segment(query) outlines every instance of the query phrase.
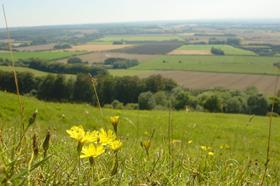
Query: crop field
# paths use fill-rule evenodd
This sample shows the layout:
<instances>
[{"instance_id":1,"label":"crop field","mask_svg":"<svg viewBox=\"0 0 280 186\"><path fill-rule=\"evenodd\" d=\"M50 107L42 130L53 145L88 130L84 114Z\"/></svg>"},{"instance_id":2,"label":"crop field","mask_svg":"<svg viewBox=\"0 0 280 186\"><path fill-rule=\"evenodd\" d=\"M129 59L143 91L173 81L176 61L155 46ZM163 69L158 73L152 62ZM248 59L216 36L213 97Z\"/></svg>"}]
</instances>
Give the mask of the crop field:
<instances>
[{"instance_id":1,"label":"crop field","mask_svg":"<svg viewBox=\"0 0 280 186\"><path fill-rule=\"evenodd\" d=\"M211 55L211 48L213 47L218 48L224 51L225 55L256 55L254 52L247 50L237 48L227 45L184 45L177 49L176 49L168 54L175 55Z\"/></svg>"},{"instance_id":2,"label":"crop field","mask_svg":"<svg viewBox=\"0 0 280 186\"><path fill-rule=\"evenodd\" d=\"M55 73L53 73L45 72L33 69L26 67L15 67L16 72L29 72L33 74L35 76L45 76L49 74L54 74L55 76ZM13 71L13 69L11 67L7 66L0 66L0 71ZM63 75L67 78L74 78L77 76L75 75L69 74L65 74Z\"/></svg>"},{"instance_id":3,"label":"crop field","mask_svg":"<svg viewBox=\"0 0 280 186\"><path fill-rule=\"evenodd\" d=\"M35 58L39 58L45 60L54 60L68 57L78 55L84 53L82 52L77 52L59 51L42 51L40 52L15 52L13 53L15 60L24 59ZM10 59L10 55L9 52L1 52L0 54L0 58L6 59Z\"/></svg>"},{"instance_id":4,"label":"crop field","mask_svg":"<svg viewBox=\"0 0 280 186\"><path fill-rule=\"evenodd\" d=\"M82 51L95 52L112 51L110 50L120 49L124 48L133 47L133 45L121 45L105 44L97 44L93 43L95 44L89 43L91 44L76 45L69 49L66 50L69 51Z\"/></svg>"},{"instance_id":5,"label":"crop field","mask_svg":"<svg viewBox=\"0 0 280 186\"><path fill-rule=\"evenodd\" d=\"M14 162L15 167L22 166L23 170L16 169L11 178L12 183L19 183L23 181L40 184L47 183L53 184L58 183L62 185L82 183L91 180L98 185L115 185L121 183L125 185L138 185L144 183L151 184L155 182L161 185L168 185L172 184L181 185L187 184L202 185L225 185L229 183L234 185L245 184L257 185L261 180L263 173L266 156L268 117L252 117L245 115L216 114L193 112L171 112L169 117L168 111L132 111L103 109L103 116L97 109L85 104L61 104L41 102L33 98L23 97L25 112L25 118L28 119L36 109L38 111L37 118L27 132L25 139L21 144L21 153L17 155L18 160ZM87 158L78 159L77 142L65 132L74 125L82 125L85 130L94 130L102 128L113 129L109 117L116 114L120 116L120 121L117 134L122 143L122 147L118 151L116 160L115 154L109 150L94 159L94 169L91 171L91 165ZM16 141L20 127L17 103L17 97L11 94L0 92L0 107L1 145L5 144L6 149L11 144L10 135L15 135ZM280 181L280 149L279 118L273 118L271 140L271 152L268 172L264 182L268 185L278 185ZM39 145L43 142L48 130L50 137L48 144L47 159L42 163L44 150L46 146L38 148L38 155L32 160L32 138L34 150L34 134ZM10 153L3 151L1 157L10 157ZM112 169L115 160L119 162L117 168ZM34 167L28 168L28 163L33 162ZM168 134L168 128L171 124L172 132ZM148 149L140 143L150 144ZM113 175L111 170L116 170Z\"/></svg>"},{"instance_id":6,"label":"crop field","mask_svg":"<svg viewBox=\"0 0 280 186\"><path fill-rule=\"evenodd\" d=\"M161 42L149 42L141 44L140 44L137 46L130 48L116 50L116 52L124 53L137 54L153 54L151 55L158 54L166 54L172 51L181 46L182 46L182 42L167 41L163 41Z\"/></svg>"},{"instance_id":7,"label":"crop field","mask_svg":"<svg viewBox=\"0 0 280 186\"><path fill-rule=\"evenodd\" d=\"M148 35L115 35L105 36L105 37L98 40L99 41L164 41L177 40L181 40L182 38L182 36L173 34L175 35L156 34L152 34Z\"/></svg>"},{"instance_id":8,"label":"crop field","mask_svg":"<svg viewBox=\"0 0 280 186\"><path fill-rule=\"evenodd\" d=\"M241 74L219 73L213 73L180 71L156 71L155 75L156 74L160 74L164 77L173 79L179 84L186 88L195 89L193 90L200 89L205 89L221 87L223 88L235 90L245 90L246 88L254 86L261 92L268 95L274 95L274 88L277 81L276 76L256 75ZM280 82L278 82L278 87L280 87Z\"/></svg>"},{"instance_id":9,"label":"crop field","mask_svg":"<svg viewBox=\"0 0 280 186\"><path fill-rule=\"evenodd\" d=\"M20 47L16 48L16 50L23 51L41 51L52 50L55 45L56 44L44 44L42 45L38 45L30 46Z\"/></svg>"},{"instance_id":10,"label":"crop field","mask_svg":"<svg viewBox=\"0 0 280 186\"><path fill-rule=\"evenodd\" d=\"M274 74L272 75L278 74L278 70L274 67L274 63L278 63L280 59L279 57L272 57L250 56L189 56L183 55L185 56L163 56L153 59L141 62L138 66L132 68L132 69L143 70L185 70L190 71L213 72L222 72L258 74Z\"/></svg>"}]
</instances>

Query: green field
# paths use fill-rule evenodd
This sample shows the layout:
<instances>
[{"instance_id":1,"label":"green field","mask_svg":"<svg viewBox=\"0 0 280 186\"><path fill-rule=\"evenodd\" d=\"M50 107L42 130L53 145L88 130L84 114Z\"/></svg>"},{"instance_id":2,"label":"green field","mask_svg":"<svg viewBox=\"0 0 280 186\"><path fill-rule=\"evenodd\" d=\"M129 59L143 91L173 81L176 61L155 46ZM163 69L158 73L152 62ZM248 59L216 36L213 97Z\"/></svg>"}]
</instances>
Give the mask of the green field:
<instances>
[{"instance_id":1,"label":"green field","mask_svg":"<svg viewBox=\"0 0 280 186\"><path fill-rule=\"evenodd\" d=\"M109 70L109 73L114 76L148 76L154 73L156 71L148 70L137 70L123 69L125 70L121 69L120 70L118 69L111 69L113 70Z\"/></svg>"},{"instance_id":2,"label":"green field","mask_svg":"<svg viewBox=\"0 0 280 186\"><path fill-rule=\"evenodd\" d=\"M45 60L51 60L60 59L76 55L82 54L84 52L77 52L59 51L41 51L39 52L15 52L13 53L15 60L24 59L35 58L39 58ZM10 59L10 53L8 52L0 52L0 58L6 59Z\"/></svg>"},{"instance_id":3,"label":"green field","mask_svg":"<svg viewBox=\"0 0 280 186\"><path fill-rule=\"evenodd\" d=\"M113 35L105 36L105 37L98 40L99 41L122 41L120 40L129 41L160 41L177 40L181 40L181 37L178 35L168 35L162 34L154 35L150 34L152 35Z\"/></svg>"},{"instance_id":4,"label":"green field","mask_svg":"<svg viewBox=\"0 0 280 186\"><path fill-rule=\"evenodd\" d=\"M247 50L236 48L229 45L185 45L177 49L180 50L205 50L210 51L212 47L218 48L224 51L225 55L257 55L254 52Z\"/></svg>"},{"instance_id":5,"label":"green field","mask_svg":"<svg viewBox=\"0 0 280 186\"><path fill-rule=\"evenodd\" d=\"M35 75L33 76L45 76L49 74L53 74L55 73L50 73L37 70L26 67L15 67L15 70L18 72L29 72L33 74ZM0 66L0 71L13 71L12 67L8 66ZM73 78L77 75L65 74L64 74L67 78L71 78L71 77Z\"/></svg>"},{"instance_id":6,"label":"green field","mask_svg":"<svg viewBox=\"0 0 280 186\"><path fill-rule=\"evenodd\" d=\"M23 143L22 156L18 153L16 157L23 161L15 161L15 175L21 173L19 177L12 176L12 183L19 183L29 175L32 182L40 178L52 184L52 180L62 183L77 183L77 175L80 175L79 182L86 182L91 178L102 183L101 185L114 185L120 182L124 185L136 185L140 183L152 183L152 179L164 185L172 184L179 185L191 184L200 185L226 185L230 183L236 185L248 183L255 185L260 182L263 172L266 153L268 118L255 116L253 119L246 115L215 114L194 112L171 112L173 130L172 137L168 138L168 127L169 115L167 111L137 111L113 110L103 109L103 118L98 109L92 107L87 104L61 104L41 102L33 98L22 97L24 102L25 118L26 123L34 110L38 109L38 116L36 122L29 130ZM88 161L83 159L78 174L77 161L76 142L67 135L66 130L75 125L83 125L87 130L98 129L102 127L111 128L108 117L116 114L121 115L121 120L119 127L118 134L123 143L123 147L118 154L119 164L117 174L111 178L110 173L113 163L113 154L108 153L95 159L94 171L92 176ZM15 135L13 129L20 130L17 97L11 94L0 92L0 113L1 145L13 143L10 137ZM280 181L280 132L280 118L274 118L272 128L272 138L270 159L268 173L265 184L277 186ZM33 135L37 134L38 139L42 141L48 129L52 135L48 153L50 157L44 165L27 173L27 166L32 151L31 140ZM153 129L155 129L155 134L151 141L151 145L148 157L140 145L140 141L148 139ZM207 146L209 151L214 152L210 157L200 146ZM41 160L42 149L39 148L40 155L34 160L34 165ZM10 157L9 151L2 151L1 158ZM199 177L194 179L193 174L198 174ZM170 162L174 163L170 169ZM10 149L8 145L4 149ZM5 160L0 159L1 164ZM67 175L71 175L70 181ZM168 141L171 140L170 147Z\"/></svg>"},{"instance_id":7,"label":"green field","mask_svg":"<svg viewBox=\"0 0 280 186\"><path fill-rule=\"evenodd\" d=\"M137 66L130 69L137 70L183 70L194 71L217 72L239 73L260 74L279 74L278 70L272 65L280 61L280 57L273 57L251 56L188 56L185 55L181 56L162 56L151 60L143 61Z\"/></svg>"}]
</instances>

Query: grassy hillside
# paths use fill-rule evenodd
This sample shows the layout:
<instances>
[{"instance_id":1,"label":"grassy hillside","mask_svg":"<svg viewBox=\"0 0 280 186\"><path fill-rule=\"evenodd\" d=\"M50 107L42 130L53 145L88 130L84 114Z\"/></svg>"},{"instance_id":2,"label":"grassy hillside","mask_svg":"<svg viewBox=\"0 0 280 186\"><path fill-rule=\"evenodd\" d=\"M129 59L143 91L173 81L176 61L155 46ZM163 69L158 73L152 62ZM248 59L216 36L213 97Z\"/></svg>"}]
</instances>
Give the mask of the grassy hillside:
<instances>
[{"instance_id":1,"label":"grassy hillside","mask_svg":"<svg viewBox=\"0 0 280 186\"><path fill-rule=\"evenodd\" d=\"M39 58L45 60L52 60L64 58L83 53L84 52L77 52L59 51L42 51L38 52L15 52L13 53L15 60L23 59L34 58ZM9 52L0 52L0 58L6 59L10 59L10 55Z\"/></svg>"},{"instance_id":2,"label":"grassy hillside","mask_svg":"<svg viewBox=\"0 0 280 186\"><path fill-rule=\"evenodd\" d=\"M37 70L26 67L15 67L16 71L19 72L29 72L35 75L36 76L47 76L49 74L56 74L54 73L50 73ZM0 66L0 70L3 71L12 71L13 69L9 66ZM68 78L72 78L76 77L76 75L68 74L63 74Z\"/></svg>"},{"instance_id":3,"label":"grassy hillside","mask_svg":"<svg viewBox=\"0 0 280 186\"><path fill-rule=\"evenodd\" d=\"M61 183L69 183L67 175L71 175L73 183L78 180L73 178L78 174L76 163L76 143L68 137L65 130L74 125L82 125L87 129L97 129L101 127L112 128L108 117L116 114L121 116L118 133L124 145L118 155L120 163L117 174L111 178L110 173L112 164L110 153L95 160L94 179L104 184L115 184L119 182L123 184L130 184L151 183L155 181L162 184L174 183L180 185L188 183L215 185L220 184L224 185L230 183L235 185L248 183L254 185L259 183L263 171L266 152L268 117L252 117L245 115L213 114L193 112L172 112L171 117L173 132L170 146L168 146L168 127L169 115L167 111L123 111L103 109L104 118L98 110L86 104L69 104L47 103L31 98L23 97L26 123L34 110L38 109L37 121L27 135L27 144L31 143L31 136L36 132L41 139L49 128L51 132L51 143L49 152L52 156L44 168L37 169L45 177L51 179L49 175L56 175L55 179ZM14 127L20 129L17 99L16 95L0 92L0 124L3 136L3 140L11 143L9 133L11 136ZM280 181L280 133L280 118L274 118L272 128L271 159L268 172L270 176L266 178L268 184L277 185ZM155 134L151 141L150 156L146 156L140 145L141 141L147 139L153 129L155 129ZM86 182L89 171L88 161L82 160L79 180ZM200 146L206 146L215 155L210 155ZM28 144L24 149L28 152L32 148ZM38 178L34 171L32 175L32 180ZM171 147L171 158L168 154L168 147ZM170 160L173 164L170 169Z\"/></svg>"},{"instance_id":4,"label":"grassy hillside","mask_svg":"<svg viewBox=\"0 0 280 186\"><path fill-rule=\"evenodd\" d=\"M210 51L212 47L218 48L224 51L225 55L257 55L254 52L246 50L233 47L229 45L185 45L181 47L176 50L202 50Z\"/></svg>"},{"instance_id":5,"label":"grassy hillside","mask_svg":"<svg viewBox=\"0 0 280 186\"><path fill-rule=\"evenodd\" d=\"M180 56L163 56L153 59L141 62L140 64L132 69L143 70L183 70L194 71L217 72L226 72L241 73L264 74L278 74L277 69L272 64L279 62L280 58L278 57L272 57L250 56L185 56Z\"/></svg>"}]
</instances>

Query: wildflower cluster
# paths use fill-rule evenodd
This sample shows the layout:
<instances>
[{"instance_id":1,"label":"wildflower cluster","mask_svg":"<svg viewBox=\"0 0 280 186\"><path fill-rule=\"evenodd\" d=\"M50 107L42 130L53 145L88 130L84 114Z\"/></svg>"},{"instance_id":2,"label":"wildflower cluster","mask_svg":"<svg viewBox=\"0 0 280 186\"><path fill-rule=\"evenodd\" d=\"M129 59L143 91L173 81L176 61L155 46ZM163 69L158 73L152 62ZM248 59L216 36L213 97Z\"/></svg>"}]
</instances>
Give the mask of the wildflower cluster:
<instances>
[{"instance_id":1,"label":"wildflower cluster","mask_svg":"<svg viewBox=\"0 0 280 186\"><path fill-rule=\"evenodd\" d=\"M214 156L214 151L213 153L212 147L206 146L200 146L201 150L205 151L205 153L206 151L209 156Z\"/></svg>"},{"instance_id":2,"label":"wildflower cluster","mask_svg":"<svg viewBox=\"0 0 280 186\"><path fill-rule=\"evenodd\" d=\"M116 152L122 147L122 143L117 137L115 133L111 130L100 129L99 131L96 130L92 131L88 131L86 132L82 126L73 126L72 128L66 131L69 135L72 138L78 141L78 150L80 154L80 158L95 158L105 153L106 149L109 149L115 152Z\"/></svg>"}]
</instances>

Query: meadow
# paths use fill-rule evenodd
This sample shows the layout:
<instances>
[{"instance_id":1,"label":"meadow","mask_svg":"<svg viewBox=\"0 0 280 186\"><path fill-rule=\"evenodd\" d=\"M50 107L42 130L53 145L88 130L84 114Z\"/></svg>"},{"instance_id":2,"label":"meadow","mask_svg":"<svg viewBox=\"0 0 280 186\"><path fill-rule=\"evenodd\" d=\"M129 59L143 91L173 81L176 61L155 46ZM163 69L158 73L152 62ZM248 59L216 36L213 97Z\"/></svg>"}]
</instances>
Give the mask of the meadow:
<instances>
[{"instance_id":1,"label":"meadow","mask_svg":"<svg viewBox=\"0 0 280 186\"><path fill-rule=\"evenodd\" d=\"M0 115L1 137L0 145L2 154L0 178L2 183L21 184L74 185L78 183L97 185L219 185L258 185L262 179L266 157L268 118L255 116L191 112L182 111L178 112L158 111L136 111L103 109L102 111L87 104L70 104L42 102L34 98L22 97L24 104L24 123L31 123L21 144L20 151L14 156L9 153L13 152L11 134L14 140L18 140L18 133L21 127L16 95L0 92ZM65 131L75 125L81 125L87 130L94 130L102 128L113 129L109 117L115 115L120 115L117 135L122 142L122 146L117 153L108 151L94 159L93 165L86 159L78 160L77 147L77 142L69 137ZM280 185L280 151L279 118L273 118L270 152L270 160L264 184L271 185ZM49 130L50 138L47 154L43 159L46 147L45 136ZM32 120L36 109L36 120ZM37 154L34 158L34 146ZM34 145L34 134L37 141ZM114 166L118 161L117 168ZM9 164L12 160L13 164Z\"/></svg>"},{"instance_id":2,"label":"meadow","mask_svg":"<svg viewBox=\"0 0 280 186\"><path fill-rule=\"evenodd\" d=\"M41 71L26 67L14 67L17 73L18 72L27 72L31 73L35 76L48 76L46 75L50 74L56 75L56 73L52 73ZM9 66L0 66L0 71L6 71L11 72L14 70ZM76 76L77 75L69 74L62 74L67 78L75 78Z\"/></svg>"},{"instance_id":3,"label":"meadow","mask_svg":"<svg viewBox=\"0 0 280 186\"><path fill-rule=\"evenodd\" d=\"M84 53L85 52L78 52L60 51L42 51L36 52L31 51L27 52L14 52L13 55L15 59L15 60L24 59L35 58L39 58L43 60L53 60L65 58L77 55ZM10 59L10 53L8 52L0 52L0 58L6 59Z\"/></svg>"},{"instance_id":4,"label":"meadow","mask_svg":"<svg viewBox=\"0 0 280 186\"><path fill-rule=\"evenodd\" d=\"M173 56L166 56L164 55L157 58L149 60L143 61L137 66L131 69L138 70L184 70L189 71L212 72L240 73L253 74L266 74L275 75L278 73L277 68L273 67L274 63L279 62L280 58L278 57L249 56L189 56L185 55Z\"/></svg>"},{"instance_id":5,"label":"meadow","mask_svg":"<svg viewBox=\"0 0 280 186\"><path fill-rule=\"evenodd\" d=\"M198 51L196 52L206 51L210 53L211 53L211 48L214 47L220 49L224 51L225 55L245 55L243 56L250 55L257 55L254 52L247 50L236 48L232 46L228 45L184 45L172 52L170 52L176 54L176 52L185 51L194 51L192 52Z\"/></svg>"}]
</instances>

